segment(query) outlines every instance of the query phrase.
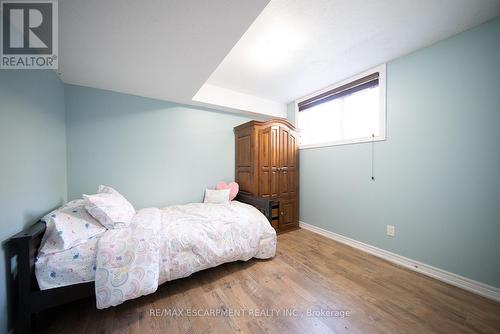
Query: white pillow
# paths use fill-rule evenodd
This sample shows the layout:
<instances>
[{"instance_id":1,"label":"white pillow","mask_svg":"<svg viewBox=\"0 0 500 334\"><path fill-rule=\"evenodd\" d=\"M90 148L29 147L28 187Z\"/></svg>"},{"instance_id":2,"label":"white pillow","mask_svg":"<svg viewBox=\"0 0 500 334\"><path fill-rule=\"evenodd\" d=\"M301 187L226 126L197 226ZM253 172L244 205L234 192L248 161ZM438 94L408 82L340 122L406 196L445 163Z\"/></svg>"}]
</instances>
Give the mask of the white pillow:
<instances>
[{"instance_id":1,"label":"white pillow","mask_svg":"<svg viewBox=\"0 0 500 334\"><path fill-rule=\"evenodd\" d=\"M51 212L41 219L46 222L46 230L42 239L41 246L39 251L40 255L49 254L60 252L71 248L86 242L93 237L98 235L106 231L105 227L88 214L85 208L85 204L84 200L80 199L68 203L60 208Z\"/></svg>"},{"instance_id":2,"label":"white pillow","mask_svg":"<svg viewBox=\"0 0 500 334\"><path fill-rule=\"evenodd\" d=\"M130 224L132 219L136 212L133 206L119 193L110 187L100 185L98 192L100 193L93 195L83 195L86 202L85 206L89 214L92 216L108 229L121 228L128 227Z\"/></svg>"},{"instance_id":3,"label":"white pillow","mask_svg":"<svg viewBox=\"0 0 500 334\"><path fill-rule=\"evenodd\" d=\"M215 190L207 189L205 191L204 203L221 204L226 204L230 202L229 197L230 193L230 189Z\"/></svg>"}]
</instances>

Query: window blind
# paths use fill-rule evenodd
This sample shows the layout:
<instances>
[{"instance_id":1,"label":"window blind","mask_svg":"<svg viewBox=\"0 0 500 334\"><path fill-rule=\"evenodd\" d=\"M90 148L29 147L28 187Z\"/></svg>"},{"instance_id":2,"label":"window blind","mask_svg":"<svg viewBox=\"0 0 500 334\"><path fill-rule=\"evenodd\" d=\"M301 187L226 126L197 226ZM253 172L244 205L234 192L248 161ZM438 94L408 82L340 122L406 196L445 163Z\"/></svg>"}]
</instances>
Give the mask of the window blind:
<instances>
[{"instance_id":1,"label":"window blind","mask_svg":"<svg viewBox=\"0 0 500 334\"><path fill-rule=\"evenodd\" d=\"M376 72L369 75L330 90L308 99L298 103L298 110L299 112L315 106L344 96L349 95L362 90L373 87L378 86L379 82L379 72Z\"/></svg>"}]
</instances>

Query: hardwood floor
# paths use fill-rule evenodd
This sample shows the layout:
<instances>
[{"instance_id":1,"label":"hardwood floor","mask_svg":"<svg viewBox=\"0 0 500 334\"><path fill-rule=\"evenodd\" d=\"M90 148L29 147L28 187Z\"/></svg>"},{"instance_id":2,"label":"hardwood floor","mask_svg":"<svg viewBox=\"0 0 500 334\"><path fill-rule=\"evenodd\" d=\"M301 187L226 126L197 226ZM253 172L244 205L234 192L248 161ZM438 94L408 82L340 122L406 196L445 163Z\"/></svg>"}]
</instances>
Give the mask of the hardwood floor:
<instances>
[{"instance_id":1,"label":"hardwood floor","mask_svg":"<svg viewBox=\"0 0 500 334\"><path fill-rule=\"evenodd\" d=\"M227 333L233 332L254 333L448 333L500 333L500 304L400 267L324 237L302 229L279 235L277 256L270 260L253 260L228 264L195 274L188 278L165 283L155 294L129 301L117 307L98 311L91 299L65 307L57 311L57 315L41 333ZM333 311L349 311L348 316L341 317ZM308 314L307 310L323 311L323 314ZM205 312L208 316L198 316ZM185 314L173 314L177 311Z\"/></svg>"}]
</instances>

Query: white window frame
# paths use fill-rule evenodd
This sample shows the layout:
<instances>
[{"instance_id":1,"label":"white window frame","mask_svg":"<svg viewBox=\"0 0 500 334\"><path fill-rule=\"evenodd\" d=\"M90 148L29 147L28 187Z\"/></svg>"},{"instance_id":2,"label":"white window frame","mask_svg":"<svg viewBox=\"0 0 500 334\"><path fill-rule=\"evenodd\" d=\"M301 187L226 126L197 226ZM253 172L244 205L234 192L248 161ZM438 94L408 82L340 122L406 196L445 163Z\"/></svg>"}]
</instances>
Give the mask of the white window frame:
<instances>
[{"instance_id":1,"label":"white window frame","mask_svg":"<svg viewBox=\"0 0 500 334\"><path fill-rule=\"evenodd\" d=\"M379 73L380 117L379 116L380 128L380 135L373 137L367 137L343 140L334 141L322 143L307 144L299 145L299 149L304 149L324 147L352 144L380 141L386 141L386 133L387 129L386 124L386 64L383 64L363 72L330 86L301 98L295 101L295 122L298 127L298 103L351 82L377 72Z\"/></svg>"}]
</instances>

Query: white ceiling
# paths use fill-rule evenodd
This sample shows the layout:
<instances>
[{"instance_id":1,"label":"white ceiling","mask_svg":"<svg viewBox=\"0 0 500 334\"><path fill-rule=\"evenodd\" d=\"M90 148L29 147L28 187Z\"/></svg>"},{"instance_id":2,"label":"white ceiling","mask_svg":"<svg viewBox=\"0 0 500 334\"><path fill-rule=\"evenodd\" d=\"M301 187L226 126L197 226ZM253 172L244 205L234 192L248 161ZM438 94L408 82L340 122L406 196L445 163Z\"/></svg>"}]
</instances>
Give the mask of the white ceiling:
<instances>
[{"instance_id":1,"label":"white ceiling","mask_svg":"<svg viewBox=\"0 0 500 334\"><path fill-rule=\"evenodd\" d=\"M207 84L284 103L291 101L370 68L468 29L500 15L500 1L495 0L277 0L272 0L208 80Z\"/></svg>"},{"instance_id":2,"label":"white ceiling","mask_svg":"<svg viewBox=\"0 0 500 334\"><path fill-rule=\"evenodd\" d=\"M182 103L207 106L229 111L258 113L282 117L286 115L286 103L367 69L475 26L500 15L500 0L271 0L166 0L65 0L59 2L60 48L59 73L64 82Z\"/></svg>"},{"instance_id":3,"label":"white ceiling","mask_svg":"<svg viewBox=\"0 0 500 334\"><path fill-rule=\"evenodd\" d=\"M67 83L93 87L183 103L191 103L192 98L270 0L249 0L245 1L225 0L149 0L145 1L133 0L65 0L59 2L60 57L59 70L62 80Z\"/></svg>"}]
</instances>

